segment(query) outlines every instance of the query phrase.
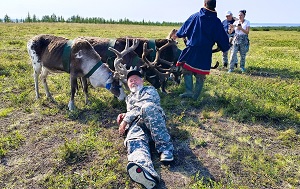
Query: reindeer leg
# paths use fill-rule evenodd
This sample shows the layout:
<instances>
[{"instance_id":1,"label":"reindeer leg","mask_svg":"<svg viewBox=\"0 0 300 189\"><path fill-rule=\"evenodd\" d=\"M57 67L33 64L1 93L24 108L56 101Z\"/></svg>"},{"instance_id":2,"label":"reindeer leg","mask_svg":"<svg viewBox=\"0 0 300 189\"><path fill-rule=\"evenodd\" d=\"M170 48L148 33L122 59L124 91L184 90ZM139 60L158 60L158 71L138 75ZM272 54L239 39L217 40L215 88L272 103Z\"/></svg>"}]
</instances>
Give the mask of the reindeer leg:
<instances>
[{"instance_id":1,"label":"reindeer leg","mask_svg":"<svg viewBox=\"0 0 300 189\"><path fill-rule=\"evenodd\" d=\"M168 93L165 88L166 88L166 83L168 82L164 80L164 81L161 82L161 87L162 91L164 94L168 94Z\"/></svg>"},{"instance_id":2,"label":"reindeer leg","mask_svg":"<svg viewBox=\"0 0 300 189\"><path fill-rule=\"evenodd\" d=\"M85 103L86 105L89 104L88 95L88 88L87 79L83 77L81 78L83 89L83 91L85 95Z\"/></svg>"},{"instance_id":3,"label":"reindeer leg","mask_svg":"<svg viewBox=\"0 0 300 189\"><path fill-rule=\"evenodd\" d=\"M167 93L165 89L166 85L166 80L167 76L163 73L162 73L160 74L159 75L159 80L161 85L161 89L164 94L168 94ZM158 74L159 71L155 69L157 72Z\"/></svg>"},{"instance_id":4,"label":"reindeer leg","mask_svg":"<svg viewBox=\"0 0 300 189\"><path fill-rule=\"evenodd\" d=\"M46 97L52 100L53 102L54 100L49 90L49 88L47 82L47 77L49 73L49 71L44 67L42 67L41 75L41 79L46 93Z\"/></svg>"},{"instance_id":5,"label":"reindeer leg","mask_svg":"<svg viewBox=\"0 0 300 189\"><path fill-rule=\"evenodd\" d=\"M34 82L36 97L36 99L39 99L40 97L39 93L38 78L41 73L42 65L40 61L39 62L39 57L38 57L36 52L33 48L33 43L34 43L31 39L27 44L27 46L28 52L31 58L31 61L34 72L33 71Z\"/></svg>"},{"instance_id":6,"label":"reindeer leg","mask_svg":"<svg viewBox=\"0 0 300 189\"><path fill-rule=\"evenodd\" d=\"M40 97L39 93L38 78L41 73L41 67L34 67L34 74L33 72L34 81L35 85L34 85L35 87L36 99L39 99Z\"/></svg>"},{"instance_id":7,"label":"reindeer leg","mask_svg":"<svg viewBox=\"0 0 300 189\"><path fill-rule=\"evenodd\" d=\"M71 75L70 77L71 91L71 97L69 102L68 105L69 110L71 111L75 109L74 97L76 92L77 86L77 78Z\"/></svg>"}]
</instances>

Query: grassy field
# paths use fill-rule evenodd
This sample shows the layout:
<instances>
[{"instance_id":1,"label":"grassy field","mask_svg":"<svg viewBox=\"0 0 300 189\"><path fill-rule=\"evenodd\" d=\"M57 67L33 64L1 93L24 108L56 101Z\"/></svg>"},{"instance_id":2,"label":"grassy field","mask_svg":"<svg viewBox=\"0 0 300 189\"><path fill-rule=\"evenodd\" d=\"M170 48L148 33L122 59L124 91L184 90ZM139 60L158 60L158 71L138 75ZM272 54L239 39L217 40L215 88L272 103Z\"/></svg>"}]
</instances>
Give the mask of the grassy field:
<instances>
[{"instance_id":1,"label":"grassy field","mask_svg":"<svg viewBox=\"0 0 300 189\"><path fill-rule=\"evenodd\" d=\"M159 162L157 153L153 151L153 162L162 179L158 187L172 189L185 188L230 188L235 189L270 188L274 189L291 188L300 188L300 44L300 31L274 31L250 31L250 49L246 61L247 72L243 75L237 68L233 74L228 74L224 68L214 69L207 78L201 98L197 101L182 101L177 96L185 90L182 84L168 86L169 95L160 94L162 105L167 115L167 123L175 148L175 161L169 165L164 165ZM95 36L111 38L129 36L153 38L165 38L173 27L121 25L68 24L59 23L54 24L6 24L0 23L0 155L0 188L128 188L143 188L131 181L125 170L127 162L126 150L123 145L123 138L119 137L116 119L118 114L125 111L125 103L117 101L106 89L90 88L91 104L84 106L84 96L81 90L75 98L78 109L70 113L67 106L70 92L69 74L53 74L48 77L48 84L56 102L47 101L42 84L40 87L41 99L35 100L33 70L27 53L26 42L36 34L54 34L72 39L79 36ZM213 54L213 61L221 61L221 53ZM179 40L179 47L183 48L183 42Z\"/></svg>"}]
</instances>

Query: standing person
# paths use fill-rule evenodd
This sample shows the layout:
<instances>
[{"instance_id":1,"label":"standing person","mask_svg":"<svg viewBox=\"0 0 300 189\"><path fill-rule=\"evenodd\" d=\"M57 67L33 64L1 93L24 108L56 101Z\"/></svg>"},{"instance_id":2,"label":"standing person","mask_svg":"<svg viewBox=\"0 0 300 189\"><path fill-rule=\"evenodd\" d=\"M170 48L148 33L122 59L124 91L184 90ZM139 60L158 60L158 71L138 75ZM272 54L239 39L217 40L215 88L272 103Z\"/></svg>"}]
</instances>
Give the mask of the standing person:
<instances>
[{"instance_id":1,"label":"standing person","mask_svg":"<svg viewBox=\"0 0 300 189\"><path fill-rule=\"evenodd\" d=\"M234 68L234 66L238 64L238 60L237 56L238 50L240 53L240 68L243 74L245 71L245 66L246 54L249 50L249 40L248 36L250 29L250 23L249 21L245 19L246 11L247 10L242 10L240 11L239 12L239 20L235 21L233 25L231 25L230 29L232 32L235 31L235 34L233 40L233 45L231 55L230 67L228 71L228 73L229 73L233 72Z\"/></svg>"},{"instance_id":2,"label":"standing person","mask_svg":"<svg viewBox=\"0 0 300 189\"><path fill-rule=\"evenodd\" d=\"M143 81L141 73L135 69L128 72L127 81L128 86L131 92L126 98L127 112L119 114L117 120L119 127L119 134L123 136L126 132L126 138L124 142L128 152L128 160L127 171L132 180L143 185L147 188L153 188L159 182L160 178L158 174L155 170L151 158L149 142L154 140L156 152L160 153L160 161L165 162L173 161L173 145L171 142L171 138L167 130L165 120L165 114L160 105L160 98L156 89L152 86L143 86Z\"/></svg>"},{"instance_id":3,"label":"standing person","mask_svg":"<svg viewBox=\"0 0 300 189\"><path fill-rule=\"evenodd\" d=\"M204 7L200 9L200 11L191 15L184 23L173 38L173 39L180 38L187 38L186 48L182 52L177 62L176 66L182 66L183 68L182 73L184 78L185 88L185 92L179 96L182 98L192 98L195 100L197 100L201 93L204 83L206 77L210 72L211 65L212 59L212 48L215 43L217 43L218 47L224 52L228 51L230 47L228 37L226 33L223 28L222 24L220 20L217 16L217 12L215 10L216 4L216 0L204 0ZM195 87L193 87L193 74L196 79Z\"/></svg>"},{"instance_id":4,"label":"standing person","mask_svg":"<svg viewBox=\"0 0 300 189\"><path fill-rule=\"evenodd\" d=\"M223 27L228 36L229 39L234 36L234 30L233 33L230 29L230 25L231 25L235 22L235 18L234 20L233 15L231 11L228 11L225 13L226 19L222 21ZM229 50L225 52L223 52L223 65L226 69L228 65L228 54Z\"/></svg>"}]
</instances>

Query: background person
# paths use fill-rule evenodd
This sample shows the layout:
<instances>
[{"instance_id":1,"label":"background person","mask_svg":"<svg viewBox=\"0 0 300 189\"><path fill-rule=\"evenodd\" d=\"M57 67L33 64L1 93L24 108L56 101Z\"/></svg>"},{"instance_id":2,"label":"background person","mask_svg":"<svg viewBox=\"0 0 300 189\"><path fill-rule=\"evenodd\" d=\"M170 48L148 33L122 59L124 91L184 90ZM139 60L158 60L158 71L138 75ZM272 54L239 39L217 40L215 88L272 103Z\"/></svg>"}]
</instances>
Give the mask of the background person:
<instances>
[{"instance_id":1,"label":"background person","mask_svg":"<svg viewBox=\"0 0 300 189\"><path fill-rule=\"evenodd\" d=\"M240 52L240 68L243 74L245 71L245 66L246 54L249 50L249 40L248 36L250 29L250 23L249 21L245 19L246 11L247 10L242 10L240 11L239 12L239 20L235 21L233 25L231 25L231 32L235 31L234 37L233 40L233 44L231 54L230 69L229 67L228 73L229 73L233 72L234 68L234 66L238 64L238 62L237 53Z\"/></svg>"},{"instance_id":2,"label":"background person","mask_svg":"<svg viewBox=\"0 0 300 189\"><path fill-rule=\"evenodd\" d=\"M228 37L226 33L223 28L222 24L220 20L217 16L217 12L215 10L216 4L216 0L204 0L204 7L200 9L200 11L191 15L184 23L173 38L173 39L180 38L187 38L186 48L182 52L178 60L176 66L182 66L183 69L182 72L184 78L185 90L184 94L180 94L180 98L192 98L197 100L200 95L205 81L206 75L210 73L211 64L212 60L212 48L215 43L217 43L218 47L224 52L229 50L230 47ZM195 88L193 85L193 74L196 79Z\"/></svg>"},{"instance_id":3,"label":"background person","mask_svg":"<svg viewBox=\"0 0 300 189\"><path fill-rule=\"evenodd\" d=\"M222 21L223 27L228 36L229 39L234 36L234 29L232 32L230 29L230 25L232 25L235 21L235 20L231 11L228 11L225 13L226 19ZM225 51L227 52L223 52L223 65L226 69L228 65L228 55L229 51Z\"/></svg>"},{"instance_id":4,"label":"background person","mask_svg":"<svg viewBox=\"0 0 300 189\"><path fill-rule=\"evenodd\" d=\"M165 114L160 105L160 98L156 89L152 86L143 86L143 81L141 73L135 69L128 72L127 81L128 86L131 92L126 98L127 112L119 114L117 120L119 127L119 134L123 136L126 132L126 138L124 143L127 148L129 162L127 166L127 171L132 180L141 184L148 188L152 188L159 182L160 178L157 172L155 170L151 158L149 142L153 139L157 152L160 153L160 161L165 162L173 161L173 145L170 140L172 140L167 130L165 120Z\"/></svg>"}]
</instances>

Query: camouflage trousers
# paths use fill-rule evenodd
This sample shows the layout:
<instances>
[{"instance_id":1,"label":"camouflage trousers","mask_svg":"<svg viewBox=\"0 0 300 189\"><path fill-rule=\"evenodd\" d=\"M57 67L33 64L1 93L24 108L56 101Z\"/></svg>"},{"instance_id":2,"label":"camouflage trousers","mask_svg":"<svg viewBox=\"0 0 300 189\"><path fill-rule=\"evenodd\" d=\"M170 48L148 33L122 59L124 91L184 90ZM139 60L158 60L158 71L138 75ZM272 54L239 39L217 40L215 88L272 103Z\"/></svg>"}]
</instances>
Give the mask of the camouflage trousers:
<instances>
[{"instance_id":1,"label":"camouflage trousers","mask_svg":"<svg viewBox=\"0 0 300 189\"><path fill-rule=\"evenodd\" d=\"M237 53L240 52L240 68L245 68L246 53L249 51L249 40L247 35L237 35L239 36L235 36L233 43L232 50L231 49L231 54L230 69L232 69L233 70L235 65L238 64L238 60Z\"/></svg>"},{"instance_id":2,"label":"camouflage trousers","mask_svg":"<svg viewBox=\"0 0 300 189\"><path fill-rule=\"evenodd\" d=\"M151 153L149 143L152 140L155 144L155 148L157 151L159 153L165 150L169 150L173 151L173 147L170 136L168 133L165 122L165 116L163 110L159 107L152 103L145 103L141 108L141 113L138 119L128 129L126 138L123 144L127 147L128 157L128 161L133 162L139 165L149 172L153 176L159 178L159 174L155 171L153 163L151 159Z\"/></svg>"}]
</instances>

